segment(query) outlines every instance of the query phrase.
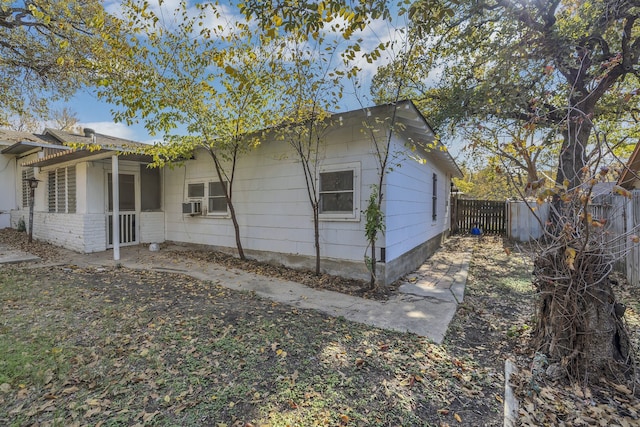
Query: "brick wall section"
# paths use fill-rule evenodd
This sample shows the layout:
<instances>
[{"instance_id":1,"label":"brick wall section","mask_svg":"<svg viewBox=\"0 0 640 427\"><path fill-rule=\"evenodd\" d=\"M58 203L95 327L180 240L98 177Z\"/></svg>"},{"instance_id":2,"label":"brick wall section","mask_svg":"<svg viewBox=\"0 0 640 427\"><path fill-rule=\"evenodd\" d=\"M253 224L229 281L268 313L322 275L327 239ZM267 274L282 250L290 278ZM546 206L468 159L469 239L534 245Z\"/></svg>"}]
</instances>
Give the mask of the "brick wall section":
<instances>
[{"instance_id":1,"label":"brick wall section","mask_svg":"<svg viewBox=\"0 0 640 427\"><path fill-rule=\"evenodd\" d=\"M34 239L41 240L79 252L84 253L97 252L106 250L106 220L104 214L65 214L34 212L34 224L33 235ZM19 220L23 218L28 228L28 210L22 209L11 211L11 227L17 228Z\"/></svg>"},{"instance_id":2,"label":"brick wall section","mask_svg":"<svg viewBox=\"0 0 640 427\"><path fill-rule=\"evenodd\" d=\"M35 239L47 241L55 245L60 246L79 252L83 252L84 246L83 234L84 225L82 219L82 215L68 214L44 213L36 212L34 215L34 231L33 235Z\"/></svg>"},{"instance_id":3,"label":"brick wall section","mask_svg":"<svg viewBox=\"0 0 640 427\"><path fill-rule=\"evenodd\" d=\"M86 214L82 215L83 219L84 235L84 248L83 252L87 253L105 251L107 248L107 243L106 236L107 232L106 223L106 218L105 214L102 213L98 214Z\"/></svg>"},{"instance_id":4,"label":"brick wall section","mask_svg":"<svg viewBox=\"0 0 640 427\"><path fill-rule=\"evenodd\" d=\"M165 231L164 220L165 222L164 212L142 212L139 214L140 220L139 222L140 226L140 235L139 239L140 243L161 243L165 241Z\"/></svg>"}]
</instances>

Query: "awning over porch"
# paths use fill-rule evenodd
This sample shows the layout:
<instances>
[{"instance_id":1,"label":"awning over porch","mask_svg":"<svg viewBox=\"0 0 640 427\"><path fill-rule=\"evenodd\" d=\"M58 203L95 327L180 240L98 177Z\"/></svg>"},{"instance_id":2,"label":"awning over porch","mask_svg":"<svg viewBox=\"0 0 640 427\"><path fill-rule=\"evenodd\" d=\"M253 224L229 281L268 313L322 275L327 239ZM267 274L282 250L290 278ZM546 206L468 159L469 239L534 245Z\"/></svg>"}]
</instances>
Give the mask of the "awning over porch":
<instances>
[{"instance_id":1,"label":"awning over porch","mask_svg":"<svg viewBox=\"0 0 640 427\"><path fill-rule=\"evenodd\" d=\"M41 158L35 159L22 163L22 166L40 167L44 167L71 161L84 161L104 159L111 157L115 153L119 153L120 160L130 160L144 163L148 163L152 161L152 156L143 153L144 149L148 147L148 145L124 139L96 133L90 129L85 129L84 135L75 134L46 128L45 133L46 137L55 139L65 149L63 151L51 153Z\"/></svg>"}]
</instances>

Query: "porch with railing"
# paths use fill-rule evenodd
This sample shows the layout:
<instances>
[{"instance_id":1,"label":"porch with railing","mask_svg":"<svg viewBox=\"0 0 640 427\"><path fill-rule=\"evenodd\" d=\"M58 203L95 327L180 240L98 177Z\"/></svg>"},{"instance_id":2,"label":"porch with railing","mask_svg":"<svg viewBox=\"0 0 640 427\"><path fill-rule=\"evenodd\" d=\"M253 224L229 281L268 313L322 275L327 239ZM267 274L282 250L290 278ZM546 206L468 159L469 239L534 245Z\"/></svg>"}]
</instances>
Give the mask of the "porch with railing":
<instances>
[{"instance_id":1,"label":"porch with railing","mask_svg":"<svg viewBox=\"0 0 640 427\"><path fill-rule=\"evenodd\" d=\"M126 212L124 213L120 213L118 217L119 231L119 243L122 245L133 245L138 243L138 238L136 218L136 212ZM113 215L110 213L107 217L107 224L108 244L109 248L113 246Z\"/></svg>"}]
</instances>

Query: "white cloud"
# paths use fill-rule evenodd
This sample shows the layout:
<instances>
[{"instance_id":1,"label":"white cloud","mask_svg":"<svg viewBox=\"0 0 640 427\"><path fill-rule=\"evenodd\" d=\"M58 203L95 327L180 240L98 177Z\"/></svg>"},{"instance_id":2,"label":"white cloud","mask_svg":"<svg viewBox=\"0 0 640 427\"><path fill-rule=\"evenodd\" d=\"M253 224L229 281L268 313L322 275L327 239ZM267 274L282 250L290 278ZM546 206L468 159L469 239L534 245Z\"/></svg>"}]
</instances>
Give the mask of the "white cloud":
<instances>
[{"instance_id":1,"label":"white cloud","mask_svg":"<svg viewBox=\"0 0 640 427\"><path fill-rule=\"evenodd\" d=\"M193 37L197 37L199 30L203 28L215 29L219 36L224 36L228 35L233 31L237 22L244 21L244 16L239 13L239 11L228 4L210 4L203 10L193 1L187 1L186 8L186 16L192 20L201 15L202 27L196 25L193 30ZM158 25L166 30L174 30L179 27L183 20L183 8L181 0L164 0L161 4L159 0L153 0L148 2L148 9L154 16L158 18L158 23L153 25ZM110 0L105 3L105 9L108 13L125 20L125 15L122 3L119 1L112 1ZM130 9L127 13L131 13Z\"/></svg>"},{"instance_id":2,"label":"white cloud","mask_svg":"<svg viewBox=\"0 0 640 427\"><path fill-rule=\"evenodd\" d=\"M354 35L364 41L361 44L364 52L370 52L381 44L389 45L387 49L380 52L382 55L371 63L367 62L364 56L360 57L357 64L362 70L365 78L369 80L374 76L378 68L388 64L398 58L399 54L406 50L408 46L406 25L399 25L379 19L373 22L360 32Z\"/></svg>"},{"instance_id":3,"label":"white cloud","mask_svg":"<svg viewBox=\"0 0 640 427\"><path fill-rule=\"evenodd\" d=\"M125 139L136 141L137 136L134 130L121 123L118 123L102 121L103 122L94 122L78 123L83 128L88 128L92 129L97 133L120 138Z\"/></svg>"}]
</instances>

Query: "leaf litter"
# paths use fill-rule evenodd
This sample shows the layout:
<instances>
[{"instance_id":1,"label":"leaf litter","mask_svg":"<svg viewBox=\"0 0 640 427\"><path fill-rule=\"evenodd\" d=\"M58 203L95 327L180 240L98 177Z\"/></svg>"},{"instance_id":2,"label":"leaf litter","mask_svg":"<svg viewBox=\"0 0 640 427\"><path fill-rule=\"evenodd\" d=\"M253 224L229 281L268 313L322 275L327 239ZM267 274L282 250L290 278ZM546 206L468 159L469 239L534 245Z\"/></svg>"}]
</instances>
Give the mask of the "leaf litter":
<instances>
[{"instance_id":1,"label":"leaf litter","mask_svg":"<svg viewBox=\"0 0 640 427\"><path fill-rule=\"evenodd\" d=\"M50 341L44 357L8 381L4 366L0 363L0 423L10 425L100 425L104 423L135 425L368 425L502 426L503 366L505 358L515 359L521 369L517 378L525 378L532 356L526 346L533 298L527 262L515 254L517 250L498 239L485 238L483 242L464 240L458 244L475 245L465 297L441 347L411 334L400 334L336 319L308 310L295 309L212 283L172 273L111 268L81 268L71 265L0 268L0 297L1 303L0 340L20 340L28 343L44 336ZM580 405L570 402L578 395L561 384L544 384L544 394L533 398L515 384L521 404L520 424L566 422L623 425L627 419L637 423L637 400L632 395L603 393L616 388L605 384ZM41 252L46 263L66 258L55 255L58 248L37 242L27 250ZM353 294L352 284L337 285L334 278L323 286ZM17 239L1 229L0 241ZM292 281L290 272L283 277Z\"/></svg>"}]
</instances>

